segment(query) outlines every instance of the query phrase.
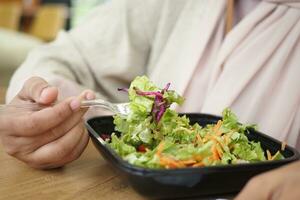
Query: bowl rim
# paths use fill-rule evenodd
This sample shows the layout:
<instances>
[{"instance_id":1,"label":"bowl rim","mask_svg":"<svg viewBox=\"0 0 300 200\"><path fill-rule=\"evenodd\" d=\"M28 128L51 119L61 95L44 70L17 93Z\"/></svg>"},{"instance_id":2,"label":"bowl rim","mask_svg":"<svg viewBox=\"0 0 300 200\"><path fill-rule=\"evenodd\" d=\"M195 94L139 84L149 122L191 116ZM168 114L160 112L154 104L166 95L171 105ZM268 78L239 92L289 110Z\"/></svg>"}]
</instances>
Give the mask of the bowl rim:
<instances>
[{"instance_id":1,"label":"bowl rim","mask_svg":"<svg viewBox=\"0 0 300 200\"><path fill-rule=\"evenodd\" d=\"M105 152L111 155L110 160L114 162L117 167L129 173L137 175L150 176L165 174L176 174L205 173L209 173L222 170L224 172L228 172L234 170L243 170L247 171L254 168L259 168L263 166L267 166L271 167L275 165L279 165L285 163L293 162L294 161L299 160L300 156L299 152L294 148L288 145L286 145L285 149L293 153L293 155L287 158L281 160L265 161L261 161L253 163L242 163L225 165L207 166L191 168L167 169L157 169L145 168L133 165L124 160L109 146L106 143L100 136L92 127L88 122L101 118L109 118L114 115L106 115L104 116L98 116L92 117L86 120L85 124L88 130L90 136L93 140L94 143L98 143ZM182 115L196 116L200 116L217 120L222 119L222 117L214 115L203 113L179 113ZM251 130L256 134L262 137L277 143L281 143L280 141L259 131Z\"/></svg>"}]
</instances>

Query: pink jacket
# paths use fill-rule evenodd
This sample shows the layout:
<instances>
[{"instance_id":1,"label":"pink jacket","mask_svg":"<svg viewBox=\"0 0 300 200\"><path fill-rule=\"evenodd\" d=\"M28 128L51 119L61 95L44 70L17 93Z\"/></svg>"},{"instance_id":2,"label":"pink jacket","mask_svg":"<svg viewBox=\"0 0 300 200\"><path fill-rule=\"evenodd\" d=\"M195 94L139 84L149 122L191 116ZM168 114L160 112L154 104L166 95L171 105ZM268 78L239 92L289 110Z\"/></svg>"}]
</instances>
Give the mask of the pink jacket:
<instances>
[{"instance_id":1,"label":"pink jacket","mask_svg":"<svg viewBox=\"0 0 300 200\"><path fill-rule=\"evenodd\" d=\"M25 63L15 73L8 91L8 101L17 93L26 78L37 74L61 89L61 97L78 94L83 88L89 88L97 91L98 97L109 99L113 101L126 101L127 97L116 92L117 87L126 87L135 76L145 74L160 86L164 85L168 82L172 83L172 88L189 97L181 110L185 111L210 113L219 115L225 107L231 107L242 122L257 123L261 131L278 139L287 141L292 146L300 145L300 77L300 0L265 0L260 2L258 6L242 19L226 37L224 33L225 0L211 0L207 1L181 0L164 1L160 0L114 0L96 9L87 21L67 34L63 31L54 43L44 46L32 52Z\"/></svg>"}]
</instances>

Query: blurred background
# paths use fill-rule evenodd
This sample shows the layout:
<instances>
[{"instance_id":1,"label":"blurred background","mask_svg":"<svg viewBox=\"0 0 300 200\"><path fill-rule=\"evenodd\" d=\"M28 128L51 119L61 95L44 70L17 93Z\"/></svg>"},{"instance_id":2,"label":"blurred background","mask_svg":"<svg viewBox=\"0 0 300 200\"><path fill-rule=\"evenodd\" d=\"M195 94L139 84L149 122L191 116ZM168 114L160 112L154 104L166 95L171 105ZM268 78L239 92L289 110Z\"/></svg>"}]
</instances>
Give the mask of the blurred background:
<instances>
[{"instance_id":1,"label":"blurred background","mask_svg":"<svg viewBox=\"0 0 300 200\"><path fill-rule=\"evenodd\" d=\"M55 39L60 30L67 30L78 25L93 8L97 5L103 3L108 0L0 0L0 103L4 103L4 95L10 79L13 73L25 59L29 51L38 46L51 41Z\"/></svg>"}]
</instances>

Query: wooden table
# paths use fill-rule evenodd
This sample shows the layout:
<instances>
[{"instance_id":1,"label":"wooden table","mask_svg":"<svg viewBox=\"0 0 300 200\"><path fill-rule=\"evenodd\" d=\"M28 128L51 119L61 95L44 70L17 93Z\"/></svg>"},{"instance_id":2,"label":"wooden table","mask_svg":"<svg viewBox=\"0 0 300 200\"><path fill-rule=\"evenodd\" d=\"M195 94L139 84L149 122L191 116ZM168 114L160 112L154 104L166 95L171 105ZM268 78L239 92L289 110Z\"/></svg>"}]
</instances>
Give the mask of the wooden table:
<instances>
[{"instance_id":1,"label":"wooden table","mask_svg":"<svg viewBox=\"0 0 300 200\"><path fill-rule=\"evenodd\" d=\"M80 158L72 163L62 168L53 170L37 170L29 167L4 153L2 148L0 146L0 200L8 199L19 200L24 199L71 200L83 199L86 200L107 199L111 200L116 199L128 200L145 199L139 195L129 186L127 182L122 180L119 176L105 161L96 150L91 142L90 142L87 148Z\"/></svg>"},{"instance_id":2,"label":"wooden table","mask_svg":"<svg viewBox=\"0 0 300 200\"><path fill-rule=\"evenodd\" d=\"M62 168L53 170L39 170L33 169L5 153L0 144L0 200L5 200L12 199L16 200L27 199L64 200L89 199L87 200L110 199L136 200L145 199L140 196L129 186L127 182L122 180L116 172L111 169L111 168L96 150L91 142L90 142L85 151L78 160ZM6 88L0 86L0 103L4 103L4 96Z\"/></svg>"}]
</instances>

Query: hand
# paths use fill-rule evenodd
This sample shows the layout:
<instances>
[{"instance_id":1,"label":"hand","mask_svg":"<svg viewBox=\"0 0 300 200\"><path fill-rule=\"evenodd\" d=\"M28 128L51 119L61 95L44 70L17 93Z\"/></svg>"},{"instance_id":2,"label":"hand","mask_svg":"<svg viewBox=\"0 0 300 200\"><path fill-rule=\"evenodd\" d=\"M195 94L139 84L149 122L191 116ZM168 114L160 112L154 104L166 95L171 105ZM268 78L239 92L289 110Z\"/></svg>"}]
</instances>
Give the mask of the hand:
<instances>
[{"instance_id":1,"label":"hand","mask_svg":"<svg viewBox=\"0 0 300 200\"><path fill-rule=\"evenodd\" d=\"M62 101L53 106L47 107L39 111L31 111L24 113L19 113L13 108L9 108L11 112L18 113L17 115L8 113L8 111L0 116L0 139L5 151L10 155L26 163L30 166L36 168L53 168L62 166L74 160L80 156L87 144L89 138L86 130L84 126L82 118L87 109L80 109L80 100L84 98L89 99L95 98L94 92L89 91L85 91L78 97L69 98ZM28 80L24 85L22 89L10 103L13 104L27 104L31 102L35 102L45 105L50 105L56 101L58 94L57 88L49 86L47 82L40 78L35 77Z\"/></svg>"},{"instance_id":2,"label":"hand","mask_svg":"<svg viewBox=\"0 0 300 200\"><path fill-rule=\"evenodd\" d=\"M253 178L248 182L244 188L236 198L236 200L254 200L252 199L259 200L296 200L300 199L300 161L295 162L285 166L257 176Z\"/></svg>"}]
</instances>

